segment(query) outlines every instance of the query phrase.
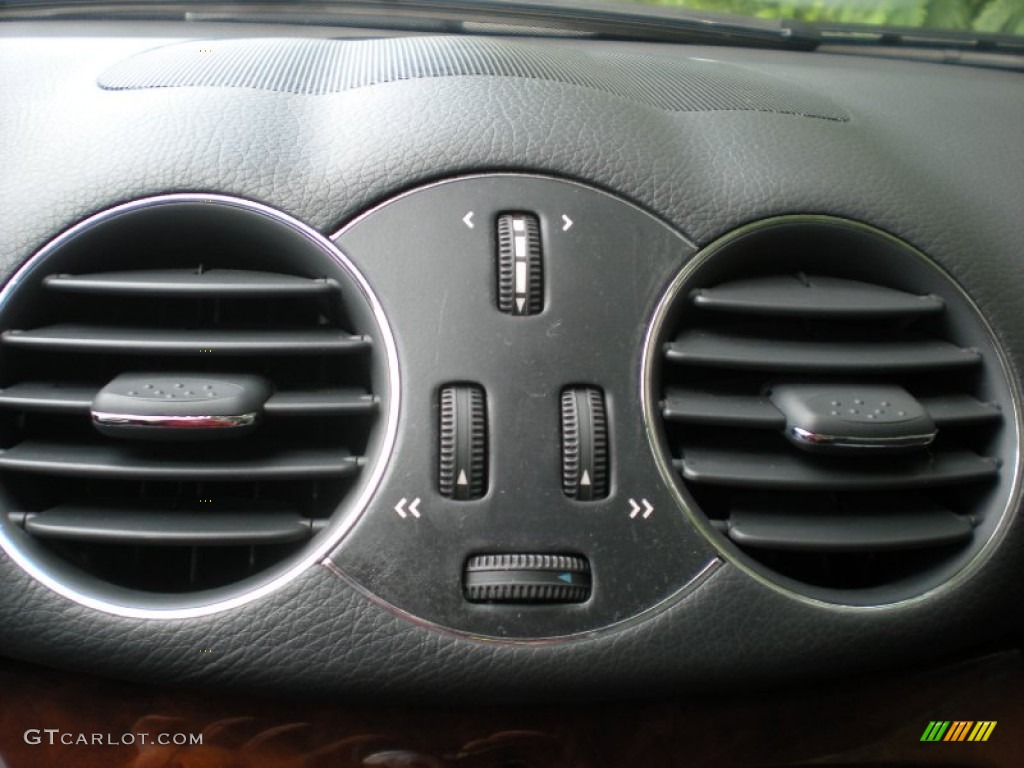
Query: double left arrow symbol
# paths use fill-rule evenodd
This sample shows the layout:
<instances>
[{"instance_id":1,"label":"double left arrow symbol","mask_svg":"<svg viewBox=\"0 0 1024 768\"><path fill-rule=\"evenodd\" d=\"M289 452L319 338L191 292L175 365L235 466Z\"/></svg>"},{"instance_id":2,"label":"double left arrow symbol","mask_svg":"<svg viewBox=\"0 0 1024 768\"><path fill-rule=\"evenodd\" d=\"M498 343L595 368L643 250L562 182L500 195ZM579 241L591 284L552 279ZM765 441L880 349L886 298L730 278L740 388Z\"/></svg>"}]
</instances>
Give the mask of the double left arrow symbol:
<instances>
[{"instance_id":1,"label":"double left arrow symbol","mask_svg":"<svg viewBox=\"0 0 1024 768\"><path fill-rule=\"evenodd\" d=\"M404 520L411 514L415 518L420 518L421 514L418 508L421 501L419 497L416 498L406 506L408 499L403 497L394 508L395 512Z\"/></svg>"}]
</instances>

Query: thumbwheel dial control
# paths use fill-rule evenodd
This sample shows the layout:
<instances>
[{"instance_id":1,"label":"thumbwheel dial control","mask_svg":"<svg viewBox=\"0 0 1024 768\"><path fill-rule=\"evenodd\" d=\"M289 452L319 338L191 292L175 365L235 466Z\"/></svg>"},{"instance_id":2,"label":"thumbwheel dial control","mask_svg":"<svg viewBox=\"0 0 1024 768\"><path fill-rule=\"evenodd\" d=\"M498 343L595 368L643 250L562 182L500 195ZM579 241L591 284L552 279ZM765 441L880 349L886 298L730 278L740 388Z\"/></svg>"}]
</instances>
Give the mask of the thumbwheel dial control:
<instances>
[{"instance_id":1,"label":"thumbwheel dial control","mask_svg":"<svg viewBox=\"0 0 1024 768\"><path fill-rule=\"evenodd\" d=\"M601 389L590 386L567 387L563 392L561 402L562 430L562 483L565 496L580 501L590 501L604 498L608 495L609 463L608 433L604 394Z\"/></svg>"},{"instance_id":2,"label":"thumbwheel dial control","mask_svg":"<svg viewBox=\"0 0 1024 768\"><path fill-rule=\"evenodd\" d=\"M537 216L527 213L509 213L500 215L497 220L497 237L498 309L502 312L515 315L538 315L543 310L543 266L540 228Z\"/></svg>"},{"instance_id":3,"label":"thumbwheel dial control","mask_svg":"<svg viewBox=\"0 0 1024 768\"><path fill-rule=\"evenodd\" d=\"M464 573L464 596L469 603L580 603L589 599L592 587L590 565L586 558L576 555L563 555L513 553L478 555L468 558Z\"/></svg>"},{"instance_id":4,"label":"thumbwheel dial control","mask_svg":"<svg viewBox=\"0 0 1024 768\"><path fill-rule=\"evenodd\" d=\"M440 393L440 412L439 491L443 497L459 500L472 500L481 498L487 491L487 430L486 399L484 391L480 386L472 384L457 384L443 387Z\"/></svg>"}]
</instances>

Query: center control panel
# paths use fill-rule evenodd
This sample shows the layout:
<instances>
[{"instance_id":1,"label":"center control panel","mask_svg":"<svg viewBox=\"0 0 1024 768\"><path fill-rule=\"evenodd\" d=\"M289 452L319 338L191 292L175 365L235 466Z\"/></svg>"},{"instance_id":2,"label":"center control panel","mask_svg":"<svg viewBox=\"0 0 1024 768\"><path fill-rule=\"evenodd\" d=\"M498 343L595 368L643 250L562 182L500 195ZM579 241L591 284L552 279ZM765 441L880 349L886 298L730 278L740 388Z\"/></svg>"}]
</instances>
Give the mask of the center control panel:
<instances>
[{"instance_id":1,"label":"center control panel","mask_svg":"<svg viewBox=\"0 0 1024 768\"><path fill-rule=\"evenodd\" d=\"M423 622L476 635L512 639L558 637L597 629L633 618L697 587L716 565L715 552L675 503L653 457L641 401L641 360L648 323L667 285L695 250L682 236L632 204L584 185L539 176L500 174L453 179L407 193L354 220L334 240L367 277L393 330L397 348L401 401L398 434L388 469L370 505L330 558L341 572L373 597Z\"/></svg>"}]
</instances>

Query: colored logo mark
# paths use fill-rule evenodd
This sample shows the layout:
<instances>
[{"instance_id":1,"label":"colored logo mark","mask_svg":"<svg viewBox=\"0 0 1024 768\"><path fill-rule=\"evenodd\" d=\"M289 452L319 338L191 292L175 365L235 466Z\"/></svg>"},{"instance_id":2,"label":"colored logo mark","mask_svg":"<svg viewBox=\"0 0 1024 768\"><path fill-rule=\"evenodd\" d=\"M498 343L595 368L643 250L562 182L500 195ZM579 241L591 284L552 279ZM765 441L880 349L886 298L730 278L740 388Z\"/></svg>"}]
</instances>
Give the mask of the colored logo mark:
<instances>
[{"instance_id":1,"label":"colored logo mark","mask_svg":"<svg viewBox=\"0 0 1024 768\"><path fill-rule=\"evenodd\" d=\"M935 742L939 741L956 742L970 741L975 742L983 742L988 740L998 721L930 721L919 741L926 742Z\"/></svg>"}]
</instances>

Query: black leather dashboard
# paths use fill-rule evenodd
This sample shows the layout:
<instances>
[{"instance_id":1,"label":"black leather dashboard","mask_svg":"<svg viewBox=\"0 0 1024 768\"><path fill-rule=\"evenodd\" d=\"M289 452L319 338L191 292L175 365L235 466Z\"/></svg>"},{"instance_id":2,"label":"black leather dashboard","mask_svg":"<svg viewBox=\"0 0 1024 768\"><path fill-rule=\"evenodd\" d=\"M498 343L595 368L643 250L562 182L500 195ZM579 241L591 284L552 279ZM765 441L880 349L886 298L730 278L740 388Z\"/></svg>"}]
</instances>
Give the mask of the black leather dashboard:
<instances>
[{"instance_id":1,"label":"black leather dashboard","mask_svg":"<svg viewBox=\"0 0 1024 768\"><path fill-rule=\"evenodd\" d=\"M310 29L227 25L18 23L0 26L0 268L9 275L54 236L91 214L124 202L177 191L233 195L277 208L329 236L378 203L429 182L483 172L520 172L576 180L626 199L678 231L698 248L745 223L780 214L827 214L869 223L919 248L949 273L984 313L1019 380L1024 366L1024 251L1024 156L1020 135L1024 112L1019 73L825 54L563 40L517 40L517 50L570 59L597 55L621 79L644 77L633 56L686 68L684 58L720 62L730 73L835 109L836 120L719 103L692 109L667 108L585 84L505 73L418 77L311 95L262 88L198 86L103 90L96 83L104 72L135 54L183 40L310 36ZM751 686L903 666L1004 640L1019 628L1024 532L1015 513L996 547L969 577L921 598L887 606L857 609L797 599L762 584L724 560L716 560L698 585L627 625L541 643L493 642L426 626L377 601L331 567L317 566L268 596L214 615L164 620L120 617L86 608L48 590L0 553L0 655L140 680L363 696L477 697L507 700L536 696L634 695ZM382 306L404 299L379 292ZM390 253L366 254L358 258L387 260Z\"/></svg>"}]
</instances>

